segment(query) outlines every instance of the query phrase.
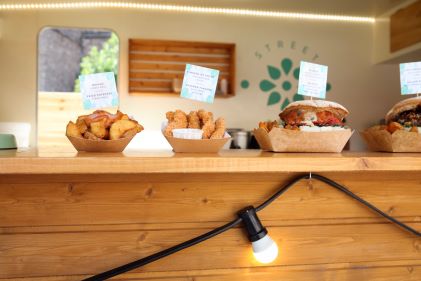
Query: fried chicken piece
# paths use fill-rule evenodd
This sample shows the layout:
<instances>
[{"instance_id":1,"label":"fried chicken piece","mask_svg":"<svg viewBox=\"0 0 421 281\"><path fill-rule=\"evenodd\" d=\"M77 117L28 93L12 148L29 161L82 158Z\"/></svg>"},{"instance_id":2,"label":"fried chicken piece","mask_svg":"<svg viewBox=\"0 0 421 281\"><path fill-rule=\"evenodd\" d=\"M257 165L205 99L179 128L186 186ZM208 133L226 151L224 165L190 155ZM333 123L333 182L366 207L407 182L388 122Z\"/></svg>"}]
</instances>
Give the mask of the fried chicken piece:
<instances>
[{"instance_id":1,"label":"fried chicken piece","mask_svg":"<svg viewBox=\"0 0 421 281\"><path fill-rule=\"evenodd\" d=\"M268 122L267 127L269 131L269 132L274 128L279 128L279 123L275 120L271 122Z\"/></svg>"},{"instance_id":2,"label":"fried chicken piece","mask_svg":"<svg viewBox=\"0 0 421 281\"><path fill-rule=\"evenodd\" d=\"M403 129L403 126L400 124L396 122L390 122L387 127L387 129L392 135L396 130L400 130Z\"/></svg>"},{"instance_id":3,"label":"fried chicken piece","mask_svg":"<svg viewBox=\"0 0 421 281\"><path fill-rule=\"evenodd\" d=\"M271 131L268 129L267 122L259 122L259 128L261 128L265 130L267 132Z\"/></svg>"},{"instance_id":4,"label":"fried chicken piece","mask_svg":"<svg viewBox=\"0 0 421 281\"><path fill-rule=\"evenodd\" d=\"M200 119L197 112L195 111L191 111L187 117L188 121L188 128L199 129L201 129Z\"/></svg>"},{"instance_id":5,"label":"fried chicken piece","mask_svg":"<svg viewBox=\"0 0 421 281\"><path fill-rule=\"evenodd\" d=\"M276 121L259 122L259 128L261 128L265 130L267 131L265 132L270 132L274 127L279 128L279 123L275 120Z\"/></svg>"},{"instance_id":6,"label":"fried chicken piece","mask_svg":"<svg viewBox=\"0 0 421 281\"><path fill-rule=\"evenodd\" d=\"M85 139L94 140L101 140L101 138L99 138L92 133L93 132L87 131L83 134L83 136Z\"/></svg>"},{"instance_id":7,"label":"fried chicken piece","mask_svg":"<svg viewBox=\"0 0 421 281\"><path fill-rule=\"evenodd\" d=\"M90 132L100 139L104 139L108 134L108 131L106 127L107 118L104 118L98 121L90 123Z\"/></svg>"},{"instance_id":8,"label":"fried chicken piece","mask_svg":"<svg viewBox=\"0 0 421 281\"><path fill-rule=\"evenodd\" d=\"M172 137L172 130L174 129L178 129L187 128L188 123L187 118L187 116L183 111L179 110L174 111L173 120L169 122L167 126L164 131L164 135L168 137ZM170 117L172 116L170 115L169 117L167 114L167 118Z\"/></svg>"},{"instance_id":9,"label":"fried chicken piece","mask_svg":"<svg viewBox=\"0 0 421 281\"><path fill-rule=\"evenodd\" d=\"M121 138L123 134L129 130L136 128L138 128L139 132L143 129L136 121L130 120L118 120L111 125L110 130L110 140L115 140ZM139 125L140 127L137 126Z\"/></svg>"},{"instance_id":10,"label":"fried chicken piece","mask_svg":"<svg viewBox=\"0 0 421 281\"><path fill-rule=\"evenodd\" d=\"M142 131L144 128L140 124L136 124L138 125L134 128L126 131L122 136L122 138L129 138L134 136L138 133Z\"/></svg>"},{"instance_id":11,"label":"fried chicken piece","mask_svg":"<svg viewBox=\"0 0 421 281\"><path fill-rule=\"evenodd\" d=\"M202 128L203 134L203 139L209 139L215 130L215 122L214 124L213 120L209 119L203 126Z\"/></svg>"},{"instance_id":12,"label":"fried chicken piece","mask_svg":"<svg viewBox=\"0 0 421 281\"><path fill-rule=\"evenodd\" d=\"M127 115L118 110L115 114L112 114L106 111L102 110L96 110L91 114L83 116L81 116L85 122L88 127L89 127L92 122L96 122L100 120L106 118L105 127L108 128L115 122L122 119L125 115L129 119Z\"/></svg>"},{"instance_id":13,"label":"fried chicken piece","mask_svg":"<svg viewBox=\"0 0 421 281\"><path fill-rule=\"evenodd\" d=\"M76 124L71 121L70 121L66 127L66 136L82 138L82 135L78 128Z\"/></svg>"},{"instance_id":14,"label":"fried chicken piece","mask_svg":"<svg viewBox=\"0 0 421 281\"><path fill-rule=\"evenodd\" d=\"M215 130L212 134L210 138L213 139L219 139L224 137L226 129L225 120L226 119L219 117L215 122Z\"/></svg>"},{"instance_id":15,"label":"fried chicken piece","mask_svg":"<svg viewBox=\"0 0 421 281\"><path fill-rule=\"evenodd\" d=\"M76 122L76 125L78 129L81 134L85 133L88 129L88 127L85 121L85 117L86 119L87 115L81 115L83 116L79 116Z\"/></svg>"}]
</instances>

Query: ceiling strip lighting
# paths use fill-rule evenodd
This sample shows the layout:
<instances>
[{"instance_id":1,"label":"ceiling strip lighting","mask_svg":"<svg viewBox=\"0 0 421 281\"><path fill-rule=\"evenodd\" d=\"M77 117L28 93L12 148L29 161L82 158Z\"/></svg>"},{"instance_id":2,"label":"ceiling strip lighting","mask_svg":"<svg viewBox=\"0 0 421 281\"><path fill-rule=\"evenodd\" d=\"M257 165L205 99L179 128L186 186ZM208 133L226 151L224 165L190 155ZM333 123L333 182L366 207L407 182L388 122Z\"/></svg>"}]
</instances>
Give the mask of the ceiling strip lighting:
<instances>
[{"instance_id":1,"label":"ceiling strip lighting","mask_svg":"<svg viewBox=\"0 0 421 281\"><path fill-rule=\"evenodd\" d=\"M374 17L364 17L340 15L303 13L258 10L229 8L207 7L177 5L159 4L120 2L59 2L57 3L37 3L15 4L0 4L0 11L21 10L36 10L59 9L74 9L97 8L120 8L144 10L167 11L172 11L192 13L222 14L227 15L254 16L258 17L277 18L304 19L312 20L331 21L356 22L371 23L376 22Z\"/></svg>"}]
</instances>

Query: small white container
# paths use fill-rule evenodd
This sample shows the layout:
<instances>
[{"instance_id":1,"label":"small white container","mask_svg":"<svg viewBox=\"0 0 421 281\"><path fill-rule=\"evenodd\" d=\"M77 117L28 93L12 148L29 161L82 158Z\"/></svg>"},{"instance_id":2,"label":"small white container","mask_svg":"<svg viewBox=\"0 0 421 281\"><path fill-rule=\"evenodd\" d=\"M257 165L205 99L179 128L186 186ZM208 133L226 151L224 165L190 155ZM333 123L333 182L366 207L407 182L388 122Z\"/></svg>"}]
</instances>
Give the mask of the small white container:
<instances>
[{"instance_id":1,"label":"small white container","mask_svg":"<svg viewBox=\"0 0 421 281\"><path fill-rule=\"evenodd\" d=\"M14 122L0 122L0 133L9 134L13 134L15 137L17 142L17 146L20 148L28 148L29 146L31 127L30 123Z\"/></svg>"},{"instance_id":2,"label":"small white container","mask_svg":"<svg viewBox=\"0 0 421 281\"><path fill-rule=\"evenodd\" d=\"M189 139L202 139L203 133L203 131L199 129L174 129L172 130L173 136L174 138Z\"/></svg>"}]
</instances>

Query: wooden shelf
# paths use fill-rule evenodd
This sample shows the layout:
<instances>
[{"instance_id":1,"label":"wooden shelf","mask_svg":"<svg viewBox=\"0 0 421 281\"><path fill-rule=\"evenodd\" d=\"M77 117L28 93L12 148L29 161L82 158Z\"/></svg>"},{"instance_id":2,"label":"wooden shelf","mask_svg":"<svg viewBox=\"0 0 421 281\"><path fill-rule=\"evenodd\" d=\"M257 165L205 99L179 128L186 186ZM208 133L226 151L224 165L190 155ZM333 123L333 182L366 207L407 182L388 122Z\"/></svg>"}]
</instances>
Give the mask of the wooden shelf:
<instances>
[{"instance_id":1,"label":"wooden shelf","mask_svg":"<svg viewBox=\"0 0 421 281\"><path fill-rule=\"evenodd\" d=\"M365 153L355 153L351 152L339 154L323 153L314 154L308 153L301 154L295 153L277 153L263 152L259 150L231 150L223 151L218 154L178 154L168 151L128 151L121 153L109 154L66 152L56 152L32 149L25 151L0 151L0 174L118 174L141 173L233 173L256 172L341 172L364 171L421 171L421 154Z\"/></svg>"},{"instance_id":2,"label":"wooden shelf","mask_svg":"<svg viewBox=\"0 0 421 281\"><path fill-rule=\"evenodd\" d=\"M180 89L182 84L186 64L193 64L206 67L220 70L218 85L224 80L227 84L227 93L223 95L217 90L217 98L235 96L235 44L229 43L202 42L186 41L159 40L137 39L129 39L129 94L136 94L145 93L159 95L177 94L174 90L174 82Z\"/></svg>"}]
</instances>

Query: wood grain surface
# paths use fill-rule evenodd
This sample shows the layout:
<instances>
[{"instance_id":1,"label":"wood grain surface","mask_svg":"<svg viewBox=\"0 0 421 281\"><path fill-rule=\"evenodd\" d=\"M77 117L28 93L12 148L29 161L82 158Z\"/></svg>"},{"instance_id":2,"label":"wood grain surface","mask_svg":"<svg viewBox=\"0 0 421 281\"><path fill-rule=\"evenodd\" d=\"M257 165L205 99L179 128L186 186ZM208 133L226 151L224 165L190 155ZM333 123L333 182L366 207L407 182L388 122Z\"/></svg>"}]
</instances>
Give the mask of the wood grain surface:
<instances>
[{"instance_id":1,"label":"wood grain surface","mask_svg":"<svg viewBox=\"0 0 421 281\"><path fill-rule=\"evenodd\" d=\"M237 211L248 205L257 205L297 174L281 172L177 173L97 174L7 174L0 177L0 280L78 280L164 249L210 230L234 218ZM421 279L421 239L396 227L327 185L316 181L303 180L267 208L259 212L259 216L280 249L279 257L274 263L262 266L252 258L250 245L242 228L237 227L203 243L118 277L113 280L187 280L191 281L228 280L353 280L396 281ZM392 215L421 231L421 172L415 171L376 171L326 172L322 174L347 186L355 193Z\"/></svg>"}]
</instances>

